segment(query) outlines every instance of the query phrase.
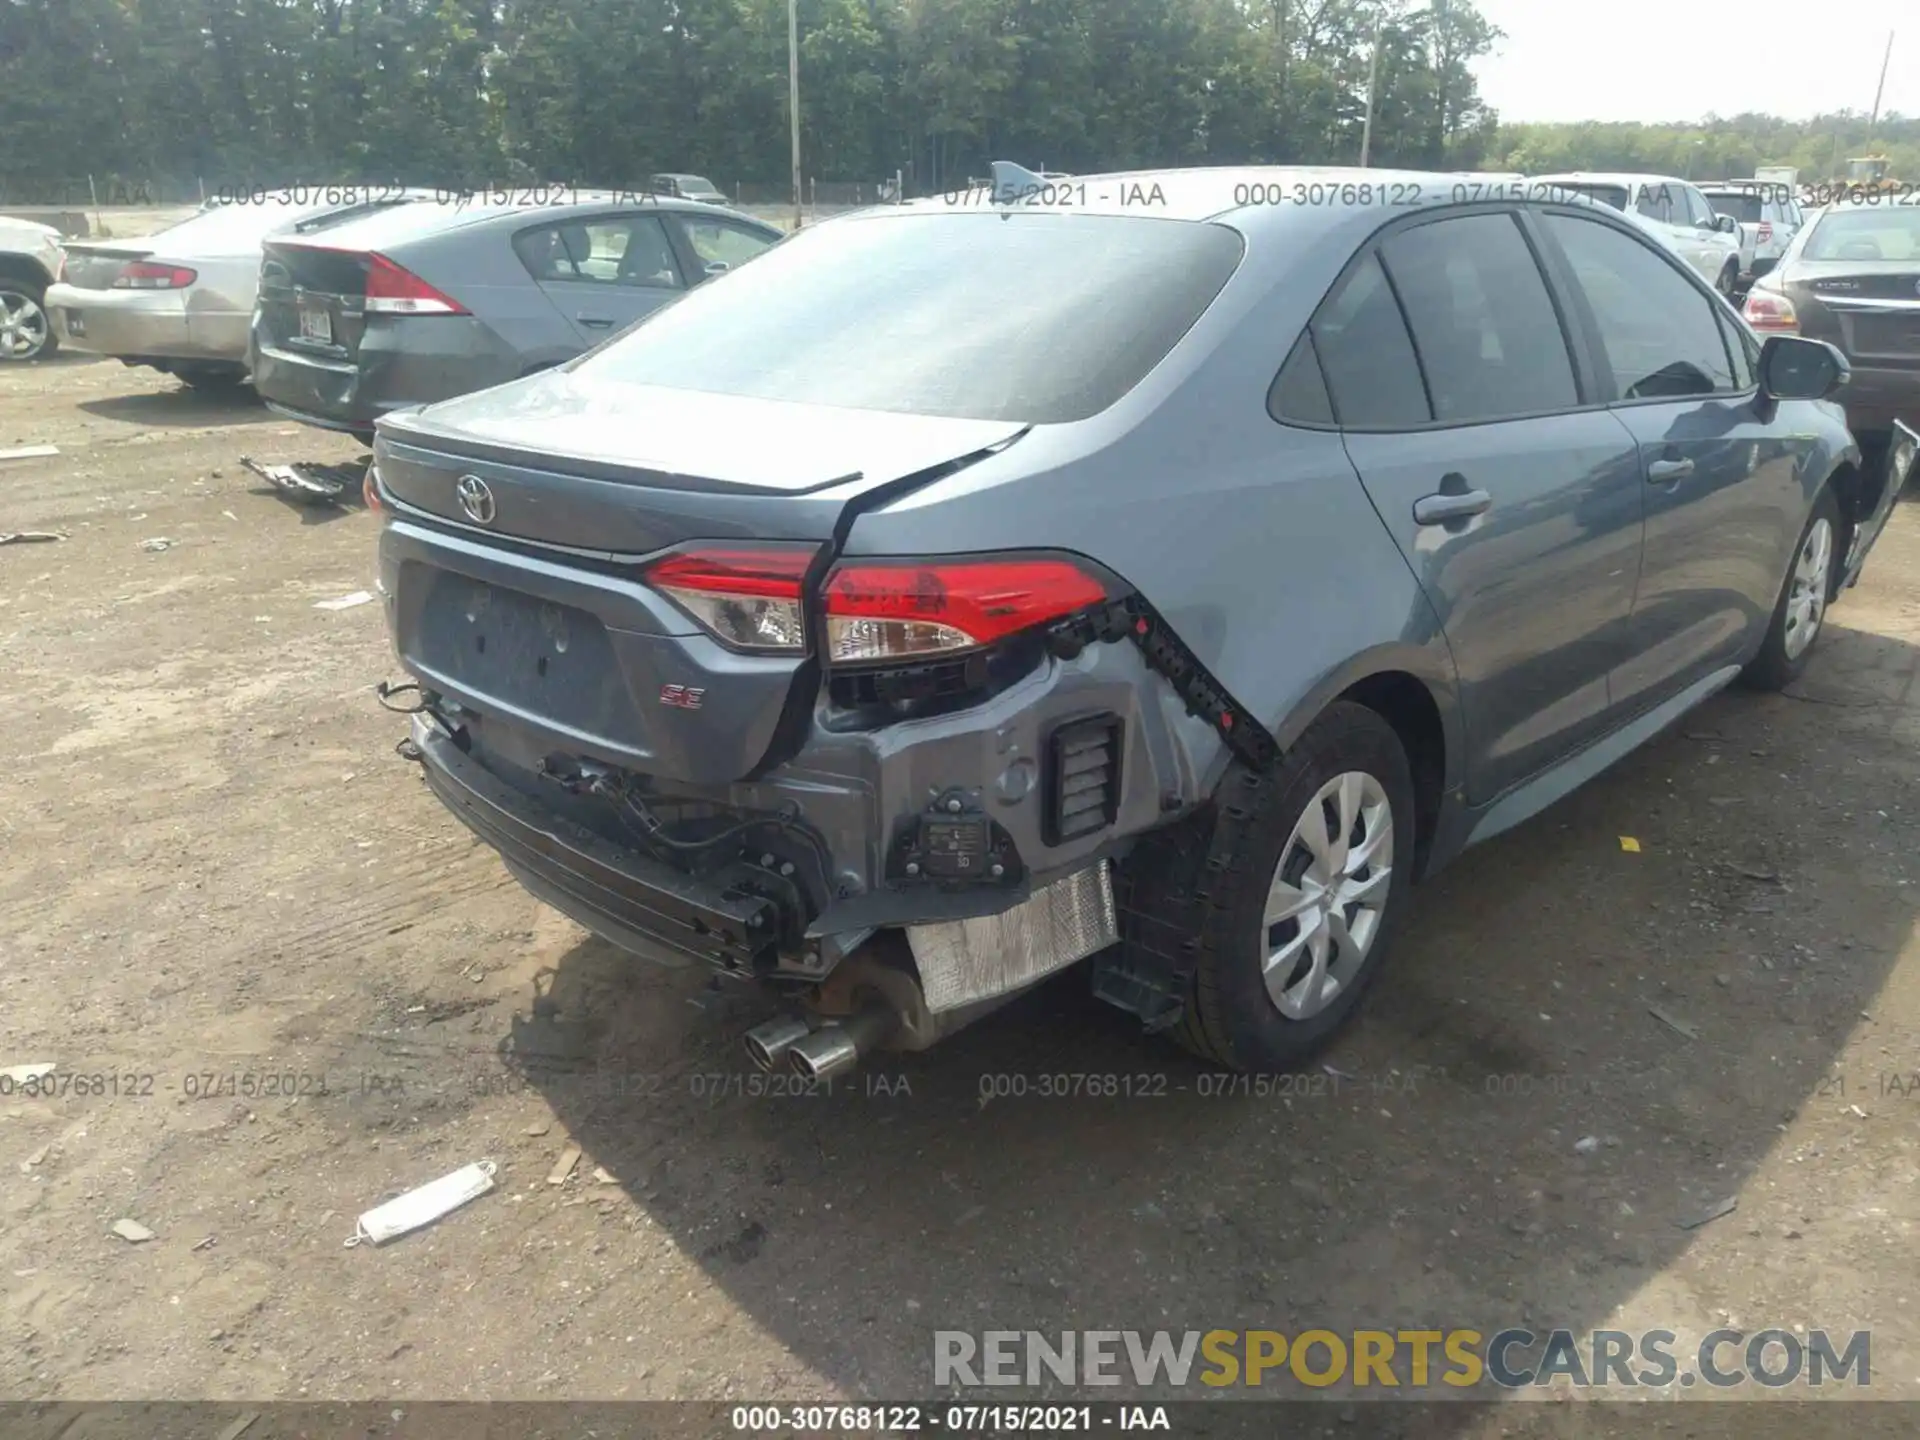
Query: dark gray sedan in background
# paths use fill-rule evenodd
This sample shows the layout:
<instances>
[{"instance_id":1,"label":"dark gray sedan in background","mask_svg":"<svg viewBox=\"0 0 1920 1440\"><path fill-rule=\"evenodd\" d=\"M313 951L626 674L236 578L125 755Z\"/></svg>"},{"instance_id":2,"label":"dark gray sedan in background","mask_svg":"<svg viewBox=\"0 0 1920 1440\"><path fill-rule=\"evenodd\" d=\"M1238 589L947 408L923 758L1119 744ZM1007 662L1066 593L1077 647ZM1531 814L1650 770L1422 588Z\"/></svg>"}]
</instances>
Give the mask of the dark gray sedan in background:
<instances>
[{"instance_id":1,"label":"dark gray sedan in background","mask_svg":"<svg viewBox=\"0 0 1920 1440\"><path fill-rule=\"evenodd\" d=\"M1813 213L1775 268L1756 283L1745 301L1745 319L1761 333L1796 334L1830 341L1849 357L1852 379L1840 398L1863 447L1877 451L1894 435L1896 422L1920 431L1920 197L1886 197L1845 201Z\"/></svg>"},{"instance_id":2,"label":"dark gray sedan in background","mask_svg":"<svg viewBox=\"0 0 1920 1440\"><path fill-rule=\"evenodd\" d=\"M922 1048L1051 973L1090 957L1094 992L1218 1064L1264 1070L1297 1064L1354 1013L1421 878L1567 794L1736 679L1778 690L1806 665L1829 603L1856 577L1902 476L1864 469L1837 404L1846 362L1829 344L1755 335L1687 263L1623 214L1562 192L1381 171L1249 171L1064 177L996 173L993 190L852 214L806 231L561 369L381 420L369 492L382 518L380 584L400 661L420 688L409 751L442 801L537 895L634 953L752 978L804 1006L748 1037L756 1061L828 1077L874 1047Z\"/></svg>"},{"instance_id":3,"label":"dark gray sedan in background","mask_svg":"<svg viewBox=\"0 0 1920 1440\"><path fill-rule=\"evenodd\" d=\"M419 203L334 228L319 237L282 237L265 245L251 339L254 388L274 410L320 427L352 433L370 444L374 421L384 413L475 391L552 366L580 353L709 278L745 262L780 240L785 232L745 215L695 201L647 194L607 194L562 205Z\"/></svg>"}]
</instances>

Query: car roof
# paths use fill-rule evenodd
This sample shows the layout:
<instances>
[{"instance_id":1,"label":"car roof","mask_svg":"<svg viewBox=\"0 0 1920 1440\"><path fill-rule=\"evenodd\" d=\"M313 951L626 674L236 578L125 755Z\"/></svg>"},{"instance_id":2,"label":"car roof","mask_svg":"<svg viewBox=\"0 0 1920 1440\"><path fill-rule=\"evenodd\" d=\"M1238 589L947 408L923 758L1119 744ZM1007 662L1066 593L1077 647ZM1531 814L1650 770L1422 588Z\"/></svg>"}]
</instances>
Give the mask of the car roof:
<instances>
[{"instance_id":1,"label":"car roof","mask_svg":"<svg viewBox=\"0 0 1920 1440\"><path fill-rule=\"evenodd\" d=\"M776 234L779 227L729 208L642 191L577 191L569 187L528 187L530 195L561 193L578 197L562 204L512 203L502 204L462 203L460 192L442 190L430 201L402 205L326 230L322 242L327 248L375 249L418 241L495 222L515 223L584 221L614 210L650 209L710 220L719 214Z\"/></svg>"},{"instance_id":2,"label":"car roof","mask_svg":"<svg viewBox=\"0 0 1920 1440\"><path fill-rule=\"evenodd\" d=\"M1679 177L1648 172L1615 172L1576 171L1530 177L1540 183L1562 182L1630 186L1645 184L1669 184L1679 186L1698 186L1693 182Z\"/></svg>"},{"instance_id":3,"label":"car roof","mask_svg":"<svg viewBox=\"0 0 1920 1440\"><path fill-rule=\"evenodd\" d=\"M655 172L658 178L667 178L679 181L689 180L698 181L711 186L713 182L704 176L689 172Z\"/></svg>"},{"instance_id":4,"label":"car roof","mask_svg":"<svg viewBox=\"0 0 1920 1440\"><path fill-rule=\"evenodd\" d=\"M1447 172L1338 167L1227 166L1127 171L1057 177L1044 181L1048 191L1035 203L996 204L985 185L855 212L845 220L878 219L896 215L1012 212L1117 215L1197 222L1233 216L1238 223L1250 221L1261 212L1280 215L1309 210L1336 217L1357 213L1400 214L1454 203L1532 199L1591 206L1594 202L1579 194L1550 195L1540 182L1484 172Z\"/></svg>"}]
</instances>

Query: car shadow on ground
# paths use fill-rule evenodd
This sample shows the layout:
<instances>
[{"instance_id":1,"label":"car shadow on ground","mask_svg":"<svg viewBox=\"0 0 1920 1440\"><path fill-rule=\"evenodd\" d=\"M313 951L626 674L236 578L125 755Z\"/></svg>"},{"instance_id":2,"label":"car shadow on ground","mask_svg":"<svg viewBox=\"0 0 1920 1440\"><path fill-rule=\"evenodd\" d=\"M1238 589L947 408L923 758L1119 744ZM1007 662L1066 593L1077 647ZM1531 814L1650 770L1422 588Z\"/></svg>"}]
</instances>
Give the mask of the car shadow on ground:
<instances>
[{"instance_id":1,"label":"car shadow on ground","mask_svg":"<svg viewBox=\"0 0 1920 1440\"><path fill-rule=\"evenodd\" d=\"M1057 978L923 1056L883 1057L827 1093L797 1094L756 1077L738 1037L771 1011L691 972L656 972L596 940L577 944L556 966L547 1000L504 1040L577 1142L795 1359L855 1396L931 1397L935 1330L1477 1328L1707 1327L1712 1285L1667 1283L1697 1239L1733 1227L1789 1266L1843 1241L1848 1219L1784 1185L1745 1186L1803 1115L1822 1124L1853 1102L1872 1110L1874 1075L1834 1069L1857 1030L1875 1041L1877 1003L1920 905L1906 833L1917 726L1906 702L1920 655L1907 643L1835 626L1790 696L1728 692L1544 815L1469 853L1417 894L1388 971L1355 1026L1299 1076L1245 1084L1180 1053L1088 996L1081 972ZM1749 1331L1784 1322L1746 1270L1725 1281ZM989 1392L1000 1399L1066 1398L1023 1390ZM1131 1383L1081 1399L1138 1396ZM1675 1314L1677 1292L1703 1313ZM1428 1416L1418 1434L1452 1433ZM1740 1208L1701 1223L1733 1196Z\"/></svg>"},{"instance_id":2,"label":"car shadow on ground","mask_svg":"<svg viewBox=\"0 0 1920 1440\"><path fill-rule=\"evenodd\" d=\"M181 383L169 390L129 394L79 402L77 408L96 417L148 427L199 427L266 423L276 419L248 385L200 390Z\"/></svg>"}]
</instances>

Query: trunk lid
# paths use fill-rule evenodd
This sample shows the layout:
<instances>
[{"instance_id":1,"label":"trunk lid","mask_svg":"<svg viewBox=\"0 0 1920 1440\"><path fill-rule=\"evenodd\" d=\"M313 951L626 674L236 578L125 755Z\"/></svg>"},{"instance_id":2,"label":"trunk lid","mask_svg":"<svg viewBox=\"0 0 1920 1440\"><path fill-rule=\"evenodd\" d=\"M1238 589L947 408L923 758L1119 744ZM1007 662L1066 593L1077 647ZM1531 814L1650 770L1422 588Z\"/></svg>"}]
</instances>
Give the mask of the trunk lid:
<instances>
[{"instance_id":1,"label":"trunk lid","mask_svg":"<svg viewBox=\"0 0 1920 1440\"><path fill-rule=\"evenodd\" d=\"M748 654L725 649L669 598L642 583L636 559L688 540L827 541L850 503L877 489L955 464L1020 436L1024 424L858 411L624 384L590 384L563 372L546 373L379 421L376 455L381 485L390 500L381 553L396 647L405 667L427 685L504 724L479 727L492 762L531 776L543 754L585 755L650 775L703 786L728 784L748 775L767 753L805 662L799 654ZM477 480L486 504L462 507L461 489L473 500Z\"/></svg>"},{"instance_id":2,"label":"trunk lid","mask_svg":"<svg viewBox=\"0 0 1920 1440\"><path fill-rule=\"evenodd\" d=\"M365 326L364 300L372 259L370 254L350 252L298 240L269 241L264 245L258 302L267 342L275 347L338 362L354 362Z\"/></svg>"},{"instance_id":3,"label":"trunk lid","mask_svg":"<svg viewBox=\"0 0 1920 1440\"><path fill-rule=\"evenodd\" d=\"M445 520L472 526L454 490L461 476L472 473L489 487L496 509L488 533L597 554L642 555L691 539L766 538L826 540L848 502L875 489L1006 444L1027 430L1021 422L947 418L841 408L604 381L557 369L380 421L382 483L399 501Z\"/></svg>"},{"instance_id":4,"label":"trunk lid","mask_svg":"<svg viewBox=\"0 0 1920 1440\"><path fill-rule=\"evenodd\" d=\"M60 278L63 284L82 290L110 290L113 281L128 263L142 259L154 253L152 247L136 241L121 244L75 243L65 245L65 262Z\"/></svg>"},{"instance_id":5,"label":"trunk lid","mask_svg":"<svg viewBox=\"0 0 1920 1440\"><path fill-rule=\"evenodd\" d=\"M1855 362L1869 365L1920 366L1920 263L1909 261L1868 262L1864 261L1804 262L1796 268L1792 291L1803 334L1833 341Z\"/></svg>"}]
</instances>

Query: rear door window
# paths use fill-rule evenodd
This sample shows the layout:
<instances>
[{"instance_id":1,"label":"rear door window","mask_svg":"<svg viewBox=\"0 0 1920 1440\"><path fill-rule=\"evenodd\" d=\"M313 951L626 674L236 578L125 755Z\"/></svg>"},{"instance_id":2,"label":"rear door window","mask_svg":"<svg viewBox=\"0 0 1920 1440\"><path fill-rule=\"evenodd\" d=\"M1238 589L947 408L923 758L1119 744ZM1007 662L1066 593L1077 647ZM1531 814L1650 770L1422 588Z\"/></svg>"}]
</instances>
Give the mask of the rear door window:
<instances>
[{"instance_id":1,"label":"rear door window","mask_svg":"<svg viewBox=\"0 0 1920 1440\"><path fill-rule=\"evenodd\" d=\"M1543 215L1545 228L1562 249L1590 307L1620 399L1628 400L1710 394L1737 390L1725 337L1716 318L1717 306L1663 254L1639 240L1593 219L1562 213Z\"/></svg>"},{"instance_id":2,"label":"rear door window","mask_svg":"<svg viewBox=\"0 0 1920 1440\"><path fill-rule=\"evenodd\" d=\"M672 217L707 275L735 268L758 255L775 243L779 237L770 235L756 227L752 227L721 217L703 217L677 214Z\"/></svg>"},{"instance_id":3,"label":"rear door window","mask_svg":"<svg viewBox=\"0 0 1920 1440\"><path fill-rule=\"evenodd\" d=\"M1489 214L1442 220L1403 231L1386 240L1381 253L1404 310L1428 385L1435 419L1444 423L1466 423L1545 413L1574 407L1580 401L1567 341L1532 253L1512 214Z\"/></svg>"},{"instance_id":4,"label":"rear door window","mask_svg":"<svg viewBox=\"0 0 1920 1440\"><path fill-rule=\"evenodd\" d=\"M1327 385L1310 334L1303 334L1276 379L1269 396L1269 411L1276 419L1315 426L1332 426L1335 420Z\"/></svg>"},{"instance_id":5,"label":"rear door window","mask_svg":"<svg viewBox=\"0 0 1920 1440\"><path fill-rule=\"evenodd\" d=\"M1634 208L1639 215L1666 224L1685 224L1684 207L1676 208L1675 199L1670 187L1658 184L1640 186L1636 192Z\"/></svg>"},{"instance_id":6,"label":"rear door window","mask_svg":"<svg viewBox=\"0 0 1920 1440\"><path fill-rule=\"evenodd\" d=\"M1398 304L1377 255L1371 253L1321 306L1310 327L1337 419L1343 427L1361 429L1397 429L1426 424L1433 418L1414 347Z\"/></svg>"},{"instance_id":7,"label":"rear door window","mask_svg":"<svg viewBox=\"0 0 1920 1440\"><path fill-rule=\"evenodd\" d=\"M606 285L681 288L684 279L659 216L647 215L596 218L536 227L520 233L513 242L516 253L534 279L540 283L581 282Z\"/></svg>"}]
</instances>

